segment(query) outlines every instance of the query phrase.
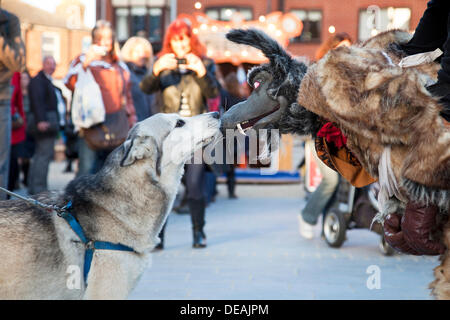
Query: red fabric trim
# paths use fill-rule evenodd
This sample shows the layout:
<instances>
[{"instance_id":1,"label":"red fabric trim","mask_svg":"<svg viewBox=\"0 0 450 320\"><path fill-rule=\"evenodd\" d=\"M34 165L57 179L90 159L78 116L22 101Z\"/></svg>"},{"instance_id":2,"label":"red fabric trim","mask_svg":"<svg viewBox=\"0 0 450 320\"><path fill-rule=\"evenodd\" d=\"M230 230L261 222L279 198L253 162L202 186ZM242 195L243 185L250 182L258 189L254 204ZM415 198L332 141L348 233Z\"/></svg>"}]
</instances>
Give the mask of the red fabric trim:
<instances>
[{"instance_id":1,"label":"red fabric trim","mask_svg":"<svg viewBox=\"0 0 450 320\"><path fill-rule=\"evenodd\" d=\"M332 143L338 148L341 148L346 145L347 139L342 133L340 129L334 126L332 122L328 122L318 131L317 136L325 138L327 142Z\"/></svg>"}]
</instances>

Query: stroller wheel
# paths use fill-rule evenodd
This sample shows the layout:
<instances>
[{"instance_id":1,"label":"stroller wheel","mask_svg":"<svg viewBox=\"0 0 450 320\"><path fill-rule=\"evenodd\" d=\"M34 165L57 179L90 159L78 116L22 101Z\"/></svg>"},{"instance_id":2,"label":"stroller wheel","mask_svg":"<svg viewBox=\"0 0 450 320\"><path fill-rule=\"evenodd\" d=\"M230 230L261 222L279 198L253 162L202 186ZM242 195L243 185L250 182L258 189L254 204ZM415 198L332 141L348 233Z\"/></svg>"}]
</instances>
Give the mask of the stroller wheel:
<instances>
[{"instance_id":1,"label":"stroller wheel","mask_svg":"<svg viewBox=\"0 0 450 320\"><path fill-rule=\"evenodd\" d=\"M345 240L346 230L347 229L346 222L344 215L339 213L334 210L330 210L325 216L323 224L323 232L325 239L329 246L337 248L341 247Z\"/></svg>"},{"instance_id":2,"label":"stroller wheel","mask_svg":"<svg viewBox=\"0 0 450 320\"><path fill-rule=\"evenodd\" d=\"M380 240L379 248L383 255L388 256L394 255L395 251L385 240L384 236L381 236L381 242Z\"/></svg>"}]
</instances>

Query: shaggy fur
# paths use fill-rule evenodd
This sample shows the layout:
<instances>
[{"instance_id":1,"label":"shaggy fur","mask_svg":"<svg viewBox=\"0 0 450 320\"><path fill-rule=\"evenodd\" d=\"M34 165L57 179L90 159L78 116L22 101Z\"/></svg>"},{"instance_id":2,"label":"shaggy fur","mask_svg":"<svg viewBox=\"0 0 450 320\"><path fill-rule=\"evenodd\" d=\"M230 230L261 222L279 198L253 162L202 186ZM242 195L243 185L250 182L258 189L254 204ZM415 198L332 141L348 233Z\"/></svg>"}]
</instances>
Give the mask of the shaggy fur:
<instances>
[{"instance_id":1,"label":"shaggy fur","mask_svg":"<svg viewBox=\"0 0 450 320\"><path fill-rule=\"evenodd\" d=\"M425 86L435 81L439 65L432 63L402 69L397 65L403 56L397 44L408 41L409 34L396 30L381 34L365 42L359 47L341 47L331 51L315 65L311 66L303 79L298 96L298 102L309 110L330 121L335 122L347 137L347 145L373 177L378 177L378 165L385 146L391 146L391 164L403 198L429 205L433 204L439 207L444 215L448 215L450 204L450 128L439 114L441 107L436 99L429 94ZM435 280L430 286L433 295L439 299L450 299L450 254L448 250L441 258L442 264L434 270ZM396 202L391 198L385 206L386 213L403 207L401 203ZM450 243L450 223L446 223L442 237L444 243L449 249Z\"/></svg>"},{"instance_id":2,"label":"shaggy fur","mask_svg":"<svg viewBox=\"0 0 450 320\"><path fill-rule=\"evenodd\" d=\"M209 143L219 134L219 119L211 113L183 119L178 114L165 114L161 113L137 123L129 133L126 141L109 155L105 164L97 174L83 176L71 181L63 192L42 193L36 196L39 201L48 204L55 204L61 207L72 201L73 213L82 227L85 235L91 240L118 243L133 248L134 252L106 250L96 250L85 286L83 274L85 246L65 220L57 216L55 212L49 212L21 200L0 201L0 299L125 299L133 288L144 271L149 258L149 252L158 241L157 237L172 207L184 169L184 163L192 157L193 153ZM71 286L75 282L80 286Z\"/></svg>"},{"instance_id":3,"label":"shaggy fur","mask_svg":"<svg viewBox=\"0 0 450 320\"><path fill-rule=\"evenodd\" d=\"M244 44L260 49L269 60L269 63L254 67L249 72L247 78L248 83L252 86L256 77L263 73L270 74L271 78L266 91L267 96L273 100L279 100L281 96L287 101L286 106L283 104L278 116L271 119L270 123L265 124L264 128L268 129L273 128L280 129L281 133L295 132L300 135L304 135L315 134L319 129L321 124L317 115L305 109L297 103L297 95L301 80L307 71L307 65L304 63L292 58L278 43L264 33L255 29L241 30L243 29L236 29L229 32L226 36L229 40L237 43ZM227 128L234 128L235 124L234 122L227 126L227 119L231 118L237 108L231 109L222 117L222 124ZM255 106L251 105L251 96L245 106L240 105L239 108L246 108L248 113L250 108L258 108L262 109L262 106ZM241 121L247 119L238 119Z\"/></svg>"},{"instance_id":4,"label":"shaggy fur","mask_svg":"<svg viewBox=\"0 0 450 320\"><path fill-rule=\"evenodd\" d=\"M348 146L372 176L378 177L378 165L381 154L385 146L391 146L391 162L397 180L400 184L402 193L405 198L418 202L435 204L444 210L448 210L450 203L450 131L439 114L441 107L436 98L431 97L424 86L432 80L427 72L433 70L433 66L407 68L403 69L395 64L401 59L386 45L396 34L402 39L400 31L382 35L365 43L360 47L341 47L331 51L315 65L311 66L303 79L298 96L299 103L320 116L337 124L348 138ZM382 45L386 50L375 49Z\"/></svg>"},{"instance_id":5,"label":"shaggy fur","mask_svg":"<svg viewBox=\"0 0 450 320\"><path fill-rule=\"evenodd\" d=\"M267 90L267 96L278 100L282 94L288 102L288 107L281 110L281 115L262 122L265 128L277 128L282 133L316 134L325 120L336 124L348 138L347 145L368 172L374 177L378 177L378 167L385 147L391 147L390 163L399 186L400 198L438 206L443 214L447 216L450 204L450 129L439 115L441 108L437 100L428 93L424 87L436 81L439 64L431 63L403 69L397 65L404 56L398 44L407 42L411 37L409 33L399 30L382 33L355 47L340 47L331 51L315 65L309 66L306 72L304 68L296 68L296 62L277 44L269 37L255 30L234 30L227 37L233 41L250 45L263 51L271 63L252 69L249 74L249 84L253 85L253 78L262 73L269 73L273 79ZM443 262L435 271L436 280L432 285L434 297L450 299L450 255L448 251L442 258ZM222 122L225 128L235 128L236 124L246 120L246 112L254 114L254 109L264 107L250 102L254 93L247 100L226 112ZM387 211L404 210L404 204L392 198L386 204ZM446 246L450 246L450 222L444 230L443 238ZM299 92L291 92L300 84Z\"/></svg>"}]
</instances>

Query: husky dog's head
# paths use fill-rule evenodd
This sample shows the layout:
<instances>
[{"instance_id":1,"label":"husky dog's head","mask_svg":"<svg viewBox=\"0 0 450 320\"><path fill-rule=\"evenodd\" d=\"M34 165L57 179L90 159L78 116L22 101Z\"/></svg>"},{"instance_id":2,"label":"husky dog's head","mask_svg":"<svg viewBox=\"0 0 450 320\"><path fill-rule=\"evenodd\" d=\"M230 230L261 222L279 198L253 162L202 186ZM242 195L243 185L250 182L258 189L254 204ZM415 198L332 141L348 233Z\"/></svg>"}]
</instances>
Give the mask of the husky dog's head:
<instances>
[{"instance_id":1,"label":"husky dog's head","mask_svg":"<svg viewBox=\"0 0 450 320\"><path fill-rule=\"evenodd\" d=\"M254 90L247 100L233 106L222 116L222 129L237 129L245 131L251 128L256 129L280 129L281 134L290 132L302 134L316 133L317 116L298 105L296 101L300 83L307 70L306 64L293 59L278 43L263 32L255 29L234 29L226 35L227 39L237 43L249 45L262 51L269 60L269 63L254 67L248 74L248 83Z\"/></svg>"},{"instance_id":2,"label":"husky dog's head","mask_svg":"<svg viewBox=\"0 0 450 320\"><path fill-rule=\"evenodd\" d=\"M123 157L120 163L122 167L128 166L139 160L147 161L154 170L156 175L160 175L162 168L171 164L182 165L191 158L195 152L215 140L220 134L220 124L219 115L217 111L192 117L182 117L177 114L157 114L136 124L130 131L127 139L123 145Z\"/></svg>"}]
</instances>

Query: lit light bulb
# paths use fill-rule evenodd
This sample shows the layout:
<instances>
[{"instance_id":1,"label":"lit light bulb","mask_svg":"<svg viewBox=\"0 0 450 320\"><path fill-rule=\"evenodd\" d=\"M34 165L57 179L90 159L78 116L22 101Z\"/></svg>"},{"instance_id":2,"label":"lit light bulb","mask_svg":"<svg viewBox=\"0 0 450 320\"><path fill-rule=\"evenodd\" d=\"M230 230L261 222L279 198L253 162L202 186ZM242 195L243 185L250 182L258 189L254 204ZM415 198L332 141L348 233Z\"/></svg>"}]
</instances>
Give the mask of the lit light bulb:
<instances>
[{"instance_id":1,"label":"lit light bulb","mask_svg":"<svg viewBox=\"0 0 450 320\"><path fill-rule=\"evenodd\" d=\"M328 29L329 33L333 34L334 32L335 34L336 29L332 24Z\"/></svg>"},{"instance_id":2,"label":"lit light bulb","mask_svg":"<svg viewBox=\"0 0 450 320\"><path fill-rule=\"evenodd\" d=\"M196 2L194 5L195 9L199 10L200 9L202 8L202 4L200 2Z\"/></svg>"},{"instance_id":3,"label":"lit light bulb","mask_svg":"<svg viewBox=\"0 0 450 320\"><path fill-rule=\"evenodd\" d=\"M259 17L259 21L262 23L266 21L266 17L262 15Z\"/></svg>"}]
</instances>

